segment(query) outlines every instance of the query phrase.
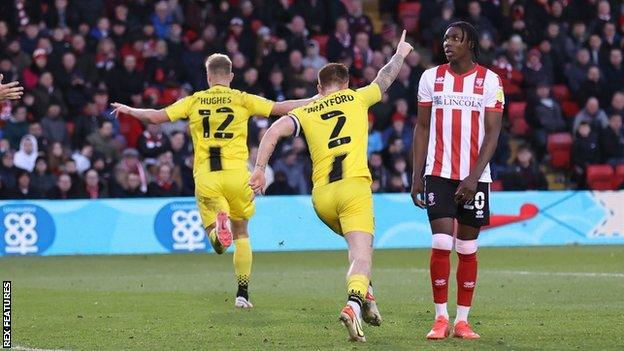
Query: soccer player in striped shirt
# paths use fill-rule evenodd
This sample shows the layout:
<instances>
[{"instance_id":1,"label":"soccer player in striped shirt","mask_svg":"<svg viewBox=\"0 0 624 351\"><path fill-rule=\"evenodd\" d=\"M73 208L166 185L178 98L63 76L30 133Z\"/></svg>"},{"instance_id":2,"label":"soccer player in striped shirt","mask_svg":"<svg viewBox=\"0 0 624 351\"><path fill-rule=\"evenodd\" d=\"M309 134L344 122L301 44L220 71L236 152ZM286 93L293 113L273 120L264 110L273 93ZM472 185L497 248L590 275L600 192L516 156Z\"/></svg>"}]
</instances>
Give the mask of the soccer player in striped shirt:
<instances>
[{"instance_id":1,"label":"soccer player in striped shirt","mask_svg":"<svg viewBox=\"0 0 624 351\"><path fill-rule=\"evenodd\" d=\"M447 309L448 283L450 272L450 254L454 244L459 259L457 269L457 315L452 329L453 336L466 339L476 339L480 336L473 331L467 320L477 278L477 238L482 226L489 224L489 185L491 178L488 164L495 150L501 127L504 97L500 78L493 72L475 63L478 53L478 33L473 26L465 22L455 22L448 27L444 35L443 46L448 63L426 70L421 77L418 90L418 120L414 133L413 156L413 183L411 194L416 206L427 209L433 235L430 270L436 316L433 327L427 335L427 339L442 339L450 335L451 331ZM453 235L455 219L458 223L455 241Z\"/></svg>"}]
</instances>

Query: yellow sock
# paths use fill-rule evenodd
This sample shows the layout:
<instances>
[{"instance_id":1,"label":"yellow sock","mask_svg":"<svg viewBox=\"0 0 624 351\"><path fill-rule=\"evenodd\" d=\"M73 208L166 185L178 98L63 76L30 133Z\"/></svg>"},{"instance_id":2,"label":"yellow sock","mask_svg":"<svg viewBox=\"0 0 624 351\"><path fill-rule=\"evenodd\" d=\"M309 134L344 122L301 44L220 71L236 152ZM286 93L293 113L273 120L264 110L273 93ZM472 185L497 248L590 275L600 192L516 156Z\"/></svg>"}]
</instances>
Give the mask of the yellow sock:
<instances>
[{"instance_id":1,"label":"yellow sock","mask_svg":"<svg viewBox=\"0 0 624 351\"><path fill-rule=\"evenodd\" d=\"M233 257L234 268L238 286L237 296L241 296L248 299L248 294L247 289L249 284L252 262L252 253L249 238L234 239L235 250Z\"/></svg>"},{"instance_id":2,"label":"yellow sock","mask_svg":"<svg viewBox=\"0 0 624 351\"><path fill-rule=\"evenodd\" d=\"M355 297L359 298L360 305L364 301L367 291L369 284L369 278L365 275L359 274L355 274L347 277L347 289L348 295L350 299Z\"/></svg>"}]
</instances>

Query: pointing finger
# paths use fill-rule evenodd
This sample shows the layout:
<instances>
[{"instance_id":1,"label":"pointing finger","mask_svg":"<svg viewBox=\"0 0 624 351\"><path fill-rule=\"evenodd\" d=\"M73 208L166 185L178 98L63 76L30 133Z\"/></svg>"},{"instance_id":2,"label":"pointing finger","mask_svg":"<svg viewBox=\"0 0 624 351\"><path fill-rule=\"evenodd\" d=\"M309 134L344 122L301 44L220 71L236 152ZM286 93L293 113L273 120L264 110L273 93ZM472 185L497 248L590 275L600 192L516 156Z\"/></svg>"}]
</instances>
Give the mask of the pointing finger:
<instances>
[{"instance_id":1,"label":"pointing finger","mask_svg":"<svg viewBox=\"0 0 624 351\"><path fill-rule=\"evenodd\" d=\"M400 43L405 42L406 32L405 28L402 33L401 40L400 38Z\"/></svg>"}]
</instances>

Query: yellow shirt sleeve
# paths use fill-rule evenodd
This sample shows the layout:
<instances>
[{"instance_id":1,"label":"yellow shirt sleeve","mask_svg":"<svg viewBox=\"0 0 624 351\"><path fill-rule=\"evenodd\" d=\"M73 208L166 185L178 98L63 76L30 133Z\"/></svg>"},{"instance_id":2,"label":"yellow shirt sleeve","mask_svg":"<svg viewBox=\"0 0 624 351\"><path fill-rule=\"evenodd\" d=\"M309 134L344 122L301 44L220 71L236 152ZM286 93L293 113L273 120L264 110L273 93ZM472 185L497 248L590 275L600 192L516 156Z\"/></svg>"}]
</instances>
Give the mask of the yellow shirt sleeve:
<instances>
[{"instance_id":1,"label":"yellow shirt sleeve","mask_svg":"<svg viewBox=\"0 0 624 351\"><path fill-rule=\"evenodd\" d=\"M272 101L262 97L252 94L243 93L243 98L244 104L247 109L251 115L258 115L266 117L269 117L275 103Z\"/></svg>"},{"instance_id":2,"label":"yellow shirt sleeve","mask_svg":"<svg viewBox=\"0 0 624 351\"><path fill-rule=\"evenodd\" d=\"M382 96L381 91L377 83L372 83L364 87L357 89L358 93L369 107L380 101Z\"/></svg>"},{"instance_id":3,"label":"yellow shirt sleeve","mask_svg":"<svg viewBox=\"0 0 624 351\"><path fill-rule=\"evenodd\" d=\"M172 104L165 108L165 111L170 120L173 121L184 118L188 118L189 114L189 110L192 102L192 96L188 96Z\"/></svg>"}]
</instances>

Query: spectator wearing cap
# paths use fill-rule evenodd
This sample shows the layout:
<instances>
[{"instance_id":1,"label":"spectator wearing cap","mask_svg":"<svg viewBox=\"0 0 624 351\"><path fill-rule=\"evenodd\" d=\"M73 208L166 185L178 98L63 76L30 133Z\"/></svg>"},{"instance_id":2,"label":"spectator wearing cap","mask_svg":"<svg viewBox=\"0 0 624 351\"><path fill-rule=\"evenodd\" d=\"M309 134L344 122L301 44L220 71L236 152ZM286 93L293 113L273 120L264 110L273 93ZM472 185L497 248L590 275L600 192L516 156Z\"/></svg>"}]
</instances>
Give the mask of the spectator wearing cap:
<instances>
[{"instance_id":1,"label":"spectator wearing cap","mask_svg":"<svg viewBox=\"0 0 624 351\"><path fill-rule=\"evenodd\" d=\"M518 191L535 190L547 190L548 186L546 179L543 173L539 168L538 163L534 161L533 153L528 145L522 145L517 149L516 157L508 172L503 176L503 185L505 190L514 190Z\"/></svg>"},{"instance_id":2,"label":"spectator wearing cap","mask_svg":"<svg viewBox=\"0 0 624 351\"><path fill-rule=\"evenodd\" d=\"M306 51L306 55L303 59L303 67L310 67L314 69L315 74L324 66L327 64L327 59L320 55L319 43L315 40L309 40Z\"/></svg>"},{"instance_id":3,"label":"spectator wearing cap","mask_svg":"<svg viewBox=\"0 0 624 351\"><path fill-rule=\"evenodd\" d=\"M395 111L392 117L392 125L385 129L382 134L383 145L388 145L391 138L396 137L401 139L405 148L410 149L412 142L412 131L406 124L409 118L407 101L403 99L400 99L395 102Z\"/></svg>"},{"instance_id":4,"label":"spectator wearing cap","mask_svg":"<svg viewBox=\"0 0 624 351\"><path fill-rule=\"evenodd\" d=\"M138 175L140 182L140 188L143 193L147 193L148 181L148 174L145 168L141 163L139 157L139 152L135 149L128 148L124 150L122 154L122 158L115 167L114 172L114 187L113 191L118 193L129 188L128 179L128 174L131 173Z\"/></svg>"},{"instance_id":5,"label":"spectator wearing cap","mask_svg":"<svg viewBox=\"0 0 624 351\"><path fill-rule=\"evenodd\" d=\"M153 197L167 197L178 196L180 193L180 188L178 184L173 179L173 170L170 165L166 164L161 164L158 169L157 177L149 184L148 188L147 195Z\"/></svg>"},{"instance_id":6,"label":"spectator wearing cap","mask_svg":"<svg viewBox=\"0 0 624 351\"><path fill-rule=\"evenodd\" d=\"M34 50L31 63L29 67L24 69L22 73L24 81L24 89L31 90L36 87L38 82L40 78L43 73L49 70L48 59L45 49L39 48Z\"/></svg>"},{"instance_id":7,"label":"spectator wearing cap","mask_svg":"<svg viewBox=\"0 0 624 351\"><path fill-rule=\"evenodd\" d=\"M624 164L624 134L623 129L622 116L618 114L614 114L609 117L608 126L603 129L600 135L600 143L604 158L606 162L614 167L618 165Z\"/></svg>"},{"instance_id":8,"label":"spectator wearing cap","mask_svg":"<svg viewBox=\"0 0 624 351\"><path fill-rule=\"evenodd\" d=\"M19 168L28 172L32 172L35 167L35 162L38 156L38 149L37 142L34 136L30 135L26 135L21 139L19 150L15 153L13 162L15 166Z\"/></svg>"},{"instance_id":9,"label":"spectator wearing cap","mask_svg":"<svg viewBox=\"0 0 624 351\"><path fill-rule=\"evenodd\" d=\"M533 89L541 82L552 85L553 81L553 73L551 67L543 63L542 54L538 49L533 49L528 52L525 68L521 69L524 77L524 84L527 89Z\"/></svg>"},{"instance_id":10,"label":"spectator wearing cap","mask_svg":"<svg viewBox=\"0 0 624 351\"><path fill-rule=\"evenodd\" d=\"M110 164L115 161L118 157L118 151L113 138L113 125L111 121L105 120L101 120L99 123L99 129L87 137L87 142L93 146L94 150L104 155L106 160L106 164Z\"/></svg>"},{"instance_id":11,"label":"spectator wearing cap","mask_svg":"<svg viewBox=\"0 0 624 351\"><path fill-rule=\"evenodd\" d=\"M581 123L587 121L594 130L600 130L607 127L608 123L609 124L607 116L603 109L601 109L598 99L594 97L590 97L585 104L584 108L578 112L574 119L573 126L573 134L576 134Z\"/></svg>"},{"instance_id":12,"label":"spectator wearing cap","mask_svg":"<svg viewBox=\"0 0 624 351\"><path fill-rule=\"evenodd\" d=\"M580 124L576 133L575 134L572 149L573 178L577 183L579 189L586 189L586 170L588 165L601 163L602 157L597 133L593 131L589 121L583 121Z\"/></svg>"}]
</instances>

